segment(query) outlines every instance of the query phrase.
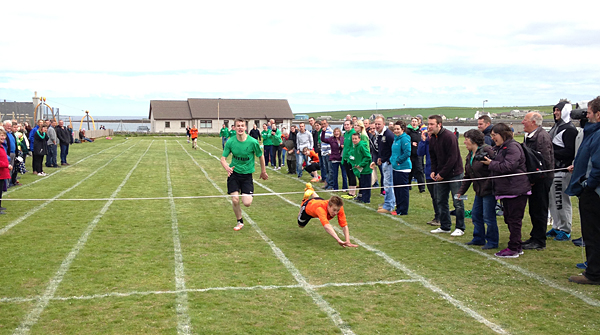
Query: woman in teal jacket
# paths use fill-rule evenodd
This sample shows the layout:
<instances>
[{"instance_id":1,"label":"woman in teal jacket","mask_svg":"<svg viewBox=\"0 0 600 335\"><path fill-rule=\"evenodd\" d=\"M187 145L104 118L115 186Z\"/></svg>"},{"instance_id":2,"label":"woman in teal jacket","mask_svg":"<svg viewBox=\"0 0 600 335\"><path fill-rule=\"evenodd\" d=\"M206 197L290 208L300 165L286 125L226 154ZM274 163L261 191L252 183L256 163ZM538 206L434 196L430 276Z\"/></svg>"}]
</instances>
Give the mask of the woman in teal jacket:
<instances>
[{"instance_id":1,"label":"woman in teal jacket","mask_svg":"<svg viewBox=\"0 0 600 335\"><path fill-rule=\"evenodd\" d=\"M395 137L392 147L392 154L390 160L393 170L393 177L394 193L396 201L396 215L408 215L409 199L409 187L401 185L409 185L409 175L412 168L412 164L410 159L411 153L411 138L406 132L406 124L402 121L397 121L394 126L393 130Z\"/></svg>"}]
</instances>

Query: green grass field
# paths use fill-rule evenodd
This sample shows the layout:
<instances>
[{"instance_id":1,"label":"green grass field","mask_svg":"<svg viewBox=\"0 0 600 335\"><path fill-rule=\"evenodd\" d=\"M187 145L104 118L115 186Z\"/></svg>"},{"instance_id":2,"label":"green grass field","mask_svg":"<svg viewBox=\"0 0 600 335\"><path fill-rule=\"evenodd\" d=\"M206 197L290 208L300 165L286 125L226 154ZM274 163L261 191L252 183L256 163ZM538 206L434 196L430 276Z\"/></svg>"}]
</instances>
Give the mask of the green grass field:
<instances>
[{"instance_id":1,"label":"green grass field","mask_svg":"<svg viewBox=\"0 0 600 335\"><path fill-rule=\"evenodd\" d=\"M409 216L397 217L374 212L383 198L375 194L369 206L346 201L345 208L356 249L341 249L315 218L302 230L295 224L306 176L302 179L269 169L269 180L263 181L255 174L255 196L252 206L244 209L246 227L234 233L235 219L226 192L226 174L217 159L221 154L219 137L201 137L199 150L193 150L183 137L140 136L73 145L69 157L70 166L58 169L46 169L47 178L26 174L20 181L25 185L9 189L2 202L8 213L0 218L0 334L411 334L600 334L600 288L568 283L568 276L580 273L574 264L582 261L582 250L567 242L549 241L545 251L527 251L519 259L497 259L493 252L463 245L471 239L472 223L467 219L467 233L461 237L431 235L425 222L433 218L429 195L412 190ZM499 217L500 246L505 249L509 232ZM575 209L573 237L580 237L578 214ZM531 225L526 214L522 233L527 236ZM465 208L471 208L473 194L471 189Z\"/></svg>"}]
</instances>

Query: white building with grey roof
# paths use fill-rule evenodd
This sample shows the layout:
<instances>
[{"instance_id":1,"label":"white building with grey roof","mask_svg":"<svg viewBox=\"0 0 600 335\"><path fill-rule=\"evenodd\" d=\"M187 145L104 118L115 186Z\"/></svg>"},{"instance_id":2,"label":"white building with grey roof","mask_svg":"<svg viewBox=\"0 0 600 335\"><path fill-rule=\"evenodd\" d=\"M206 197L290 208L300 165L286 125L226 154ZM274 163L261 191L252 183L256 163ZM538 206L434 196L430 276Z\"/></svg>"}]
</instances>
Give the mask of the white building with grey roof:
<instances>
[{"instance_id":1,"label":"white building with grey roof","mask_svg":"<svg viewBox=\"0 0 600 335\"><path fill-rule=\"evenodd\" d=\"M149 118L151 125L151 132L166 133L184 133L186 127L196 125L200 134L218 134L224 123L230 129L236 117L246 119L248 129L252 129L254 123L262 131L262 124L273 118L279 127L284 126L288 129L294 117L288 101L284 99L210 99L190 98L186 100L150 100Z\"/></svg>"}]
</instances>

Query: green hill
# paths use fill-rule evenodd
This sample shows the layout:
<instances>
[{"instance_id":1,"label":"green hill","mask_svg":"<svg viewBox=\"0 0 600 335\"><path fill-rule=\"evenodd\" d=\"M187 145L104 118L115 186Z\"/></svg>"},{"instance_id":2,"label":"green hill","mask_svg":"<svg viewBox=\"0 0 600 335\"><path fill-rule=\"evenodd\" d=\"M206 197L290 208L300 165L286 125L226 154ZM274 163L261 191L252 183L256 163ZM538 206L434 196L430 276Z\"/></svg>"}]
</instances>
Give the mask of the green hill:
<instances>
[{"instance_id":1,"label":"green hill","mask_svg":"<svg viewBox=\"0 0 600 335\"><path fill-rule=\"evenodd\" d=\"M327 111L310 113L309 115L316 118L322 116L330 116L334 119L342 119L349 114L353 116L368 118L373 114L382 114L386 117L390 117L396 115L401 115L408 114L413 116L419 114L425 117L435 114L444 115L448 118L463 117L468 118L468 117L472 118L477 110L481 111L482 107L435 107L431 108L407 108L368 110L353 110L331 111ZM521 110L538 110L544 112L551 113L552 109L552 106L511 106L509 107L486 107L485 111L496 113L500 113L509 112L516 109Z\"/></svg>"}]
</instances>

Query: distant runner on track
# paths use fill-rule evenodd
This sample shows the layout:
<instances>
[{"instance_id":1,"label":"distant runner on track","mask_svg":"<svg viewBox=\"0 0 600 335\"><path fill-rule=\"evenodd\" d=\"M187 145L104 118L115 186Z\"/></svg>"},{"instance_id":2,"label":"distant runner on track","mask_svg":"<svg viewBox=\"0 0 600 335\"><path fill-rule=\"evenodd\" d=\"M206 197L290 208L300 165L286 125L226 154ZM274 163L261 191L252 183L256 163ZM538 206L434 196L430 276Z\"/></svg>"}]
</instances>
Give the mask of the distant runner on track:
<instances>
[{"instance_id":1,"label":"distant runner on track","mask_svg":"<svg viewBox=\"0 0 600 335\"><path fill-rule=\"evenodd\" d=\"M190 136L192 140L192 147L193 149L197 149L197 144L198 130L194 124L190 130Z\"/></svg>"},{"instance_id":2,"label":"distant runner on track","mask_svg":"<svg viewBox=\"0 0 600 335\"><path fill-rule=\"evenodd\" d=\"M248 208L252 203L254 187L252 175L255 170L255 156L260 158L261 171L260 178L264 180L268 179L265 162L261 148L257 140L247 135L246 130L246 122L242 119L235 119L234 124L236 131L236 136L229 139L225 144L222 156L220 160L223 167L228 172L227 187L227 191L232 197L233 210L237 220L237 224L234 230L238 231L244 227L239 196L241 190L242 198L242 203ZM233 156L231 164L227 164L226 158L231 154Z\"/></svg>"},{"instance_id":3,"label":"distant runner on track","mask_svg":"<svg viewBox=\"0 0 600 335\"><path fill-rule=\"evenodd\" d=\"M310 220L310 219L318 217L326 232L334 238L341 247L358 247L358 245L352 244L350 241L350 236L344 211L342 198L333 195L328 201L318 197L310 183L307 183L304 196L298 217L298 224L300 228L304 228ZM342 227L345 238L345 242L341 240L329 222L330 220L337 216L338 220L338 224Z\"/></svg>"}]
</instances>

